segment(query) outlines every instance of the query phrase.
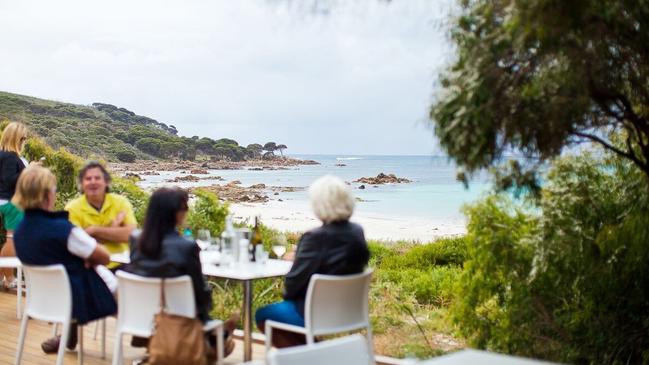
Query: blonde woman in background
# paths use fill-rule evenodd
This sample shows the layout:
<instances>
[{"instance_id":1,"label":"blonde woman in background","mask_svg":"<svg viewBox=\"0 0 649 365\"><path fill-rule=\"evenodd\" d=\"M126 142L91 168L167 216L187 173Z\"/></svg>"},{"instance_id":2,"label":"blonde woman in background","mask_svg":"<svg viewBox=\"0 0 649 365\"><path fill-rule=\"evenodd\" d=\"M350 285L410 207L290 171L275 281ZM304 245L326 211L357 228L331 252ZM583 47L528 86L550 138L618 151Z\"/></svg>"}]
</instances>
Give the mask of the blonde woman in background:
<instances>
[{"instance_id":1,"label":"blonde woman in background","mask_svg":"<svg viewBox=\"0 0 649 365\"><path fill-rule=\"evenodd\" d=\"M14 194L18 177L28 164L26 160L20 156L27 138L27 129L23 123L12 122L7 125L2 133L0 140L0 215L3 227L6 232L6 240L0 251L0 257L15 256L13 233L16 227L23 217L23 212L12 203L11 200ZM16 287L16 280L14 276L13 269L3 269L0 273L0 280L3 280L3 287L6 289L11 289Z\"/></svg>"}]
</instances>

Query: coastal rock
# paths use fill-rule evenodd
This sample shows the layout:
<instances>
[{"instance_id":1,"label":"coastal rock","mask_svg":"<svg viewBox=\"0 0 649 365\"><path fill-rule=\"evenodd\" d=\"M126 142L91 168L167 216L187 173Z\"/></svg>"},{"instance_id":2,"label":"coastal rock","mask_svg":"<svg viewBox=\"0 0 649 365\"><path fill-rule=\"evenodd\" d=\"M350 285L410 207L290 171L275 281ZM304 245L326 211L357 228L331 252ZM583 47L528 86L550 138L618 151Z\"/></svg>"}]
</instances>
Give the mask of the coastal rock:
<instances>
[{"instance_id":1,"label":"coastal rock","mask_svg":"<svg viewBox=\"0 0 649 365\"><path fill-rule=\"evenodd\" d=\"M338 163L334 165L338 167L344 167L348 165L342 163Z\"/></svg>"},{"instance_id":2,"label":"coastal rock","mask_svg":"<svg viewBox=\"0 0 649 365\"><path fill-rule=\"evenodd\" d=\"M131 172L127 172L127 173L123 175L124 178L133 180L137 182L138 181L142 180L140 175Z\"/></svg>"},{"instance_id":3,"label":"coastal rock","mask_svg":"<svg viewBox=\"0 0 649 365\"><path fill-rule=\"evenodd\" d=\"M196 176L192 175L188 175L184 176L179 176L173 179L167 180L169 182L195 182L200 181L200 178Z\"/></svg>"},{"instance_id":4,"label":"coastal rock","mask_svg":"<svg viewBox=\"0 0 649 365\"><path fill-rule=\"evenodd\" d=\"M261 188L257 187L243 187L237 184L231 182L223 185L213 185L206 188L200 188L202 189L206 189L217 194L221 200L237 203L239 202L254 203L263 203L269 200L268 196L264 194ZM260 186L264 184L256 184Z\"/></svg>"},{"instance_id":5,"label":"coastal rock","mask_svg":"<svg viewBox=\"0 0 649 365\"><path fill-rule=\"evenodd\" d=\"M255 184L250 186L251 189L265 189L266 187L266 185L262 183L258 183L260 184Z\"/></svg>"},{"instance_id":6,"label":"coastal rock","mask_svg":"<svg viewBox=\"0 0 649 365\"><path fill-rule=\"evenodd\" d=\"M190 169L190 174L209 174L209 172L207 170L203 169L192 169L191 171Z\"/></svg>"},{"instance_id":7,"label":"coastal rock","mask_svg":"<svg viewBox=\"0 0 649 365\"><path fill-rule=\"evenodd\" d=\"M273 186L269 188L275 192L291 192L302 191L306 189L304 187L300 187L280 186Z\"/></svg>"},{"instance_id":8,"label":"coastal rock","mask_svg":"<svg viewBox=\"0 0 649 365\"><path fill-rule=\"evenodd\" d=\"M247 169L251 165L254 169L259 168L264 169L264 167L282 170L290 166L311 165L315 165L320 164L316 161L310 160L303 160L286 157L277 157L270 159L254 159L236 162L223 160L203 161L190 161L178 160L174 161L162 160L140 160L130 163L110 163L108 166L110 171L115 173L128 171L141 173L143 175L142 171L149 171L153 172L160 171L189 171L196 169L229 170ZM149 175L156 175L154 173Z\"/></svg>"},{"instance_id":9,"label":"coastal rock","mask_svg":"<svg viewBox=\"0 0 649 365\"><path fill-rule=\"evenodd\" d=\"M397 177L393 174L388 174L380 173L375 177L363 177L356 180L354 182L358 183L374 185L386 184L407 183L413 182L410 180L405 178L401 178Z\"/></svg>"},{"instance_id":10,"label":"coastal rock","mask_svg":"<svg viewBox=\"0 0 649 365\"><path fill-rule=\"evenodd\" d=\"M235 180L230 182L229 181L228 185L240 185L241 183L241 181L237 180Z\"/></svg>"},{"instance_id":11,"label":"coastal rock","mask_svg":"<svg viewBox=\"0 0 649 365\"><path fill-rule=\"evenodd\" d=\"M365 189L366 188L365 185L361 185L357 188L360 189Z\"/></svg>"}]
</instances>

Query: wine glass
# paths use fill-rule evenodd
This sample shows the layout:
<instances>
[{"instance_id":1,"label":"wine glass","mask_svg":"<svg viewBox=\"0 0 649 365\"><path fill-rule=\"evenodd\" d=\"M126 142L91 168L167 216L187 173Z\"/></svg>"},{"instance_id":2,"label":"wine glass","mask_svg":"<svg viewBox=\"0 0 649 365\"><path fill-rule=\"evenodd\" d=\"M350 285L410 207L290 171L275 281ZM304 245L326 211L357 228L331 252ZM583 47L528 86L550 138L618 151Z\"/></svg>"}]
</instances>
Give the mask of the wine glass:
<instances>
[{"instance_id":1,"label":"wine glass","mask_svg":"<svg viewBox=\"0 0 649 365\"><path fill-rule=\"evenodd\" d=\"M284 254L286 253L287 247L287 242L286 237L282 234L281 234L276 238L276 242L273 244L272 249L278 259L281 259Z\"/></svg>"},{"instance_id":2,"label":"wine glass","mask_svg":"<svg viewBox=\"0 0 649 365\"><path fill-rule=\"evenodd\" d=\"M209 230L205 229L199 229L197 233L196 240L197 243L201 249L202 250L206 250L211 244L211 235Z\"/></svg>"}]
</instances>

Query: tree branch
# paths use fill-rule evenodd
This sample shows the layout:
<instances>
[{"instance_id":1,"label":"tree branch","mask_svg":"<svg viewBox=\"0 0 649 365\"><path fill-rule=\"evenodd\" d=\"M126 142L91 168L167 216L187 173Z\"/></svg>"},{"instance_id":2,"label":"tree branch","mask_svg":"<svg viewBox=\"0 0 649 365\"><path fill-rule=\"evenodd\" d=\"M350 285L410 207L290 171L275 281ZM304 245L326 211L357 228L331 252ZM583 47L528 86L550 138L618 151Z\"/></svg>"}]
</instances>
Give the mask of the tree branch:
<instances>
[{"instance_id":1,"label":"tree branch","mask_svg":"<svg viewBox=\"0 0 649 365\"><path fill-rule=\"evenodd\" d=\"M583 138L588 139L599 144L615 153L631 160L639 166L645 172L649 173L649 166L645 163L640 160L635 154L632 149L626 152L618 148L601 138L597 136L585 133L574 131L570 133Z\"/></svg>"}]
</instances>

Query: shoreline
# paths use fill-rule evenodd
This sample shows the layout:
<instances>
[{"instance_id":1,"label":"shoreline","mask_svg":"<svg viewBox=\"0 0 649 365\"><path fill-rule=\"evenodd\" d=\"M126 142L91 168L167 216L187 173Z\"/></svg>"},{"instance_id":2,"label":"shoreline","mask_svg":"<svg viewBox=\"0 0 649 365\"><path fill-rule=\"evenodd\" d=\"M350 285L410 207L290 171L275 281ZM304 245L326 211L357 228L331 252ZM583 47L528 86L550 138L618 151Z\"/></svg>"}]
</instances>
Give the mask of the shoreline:
<instances>
[{"instance_id":1,"label":"shoreline","mask_svg":"<svg viewBox=\"0 0 649 365\"><path fill-rule=\"evenodd\" d=\"M134 163L111 166L112 171L121 176L134 177L139 186L149 191L164 186L177 186L191 191L196 188L203 188L216 193L222 201L227 202L236 221L242 221L258 215L264 225L283 232L302 233L321 225L320 221L313 215L307 196L295 200L295 194L287 198L284 194L307 189L301 186L268 186L258 181L253 183L249 175L247 184L242 184L236 180L226 179L219 177L219 171L230 170L291 170L303 165L320 164L316 161L287 158L278 158L270 160L253 160L238 162L221 161L209 162L163 161L138 161ZM466 234L466 223L463 217L432 217L377 213L370 211L360 205L364 201L360 200L350 221L361 224L368 240L429 242L442 237L451 237ZM191 175L193 179L185 179Z\"/></svg>"},{"instance_id":2,"label":"shoreline","mask_svg":"<svg viewBox=\"0 0 649 365\"><path fill-rule=\"evenodd\" d=\"M406 217L388 216L355 212L350 220L363 226L366 239L370 240L393 241L417 241L421 243L426 243L442 237L452 237L466 234L466 227L464 219L440 219L417 217ZM272 201L265 203L229 203L230 210L236 221L244 221L258 215L263 224L271 228L281 231L302 233L317 227L322 224L312 213L308 204L284 204L284 202Z\"/></svg>"}]
</instances>

